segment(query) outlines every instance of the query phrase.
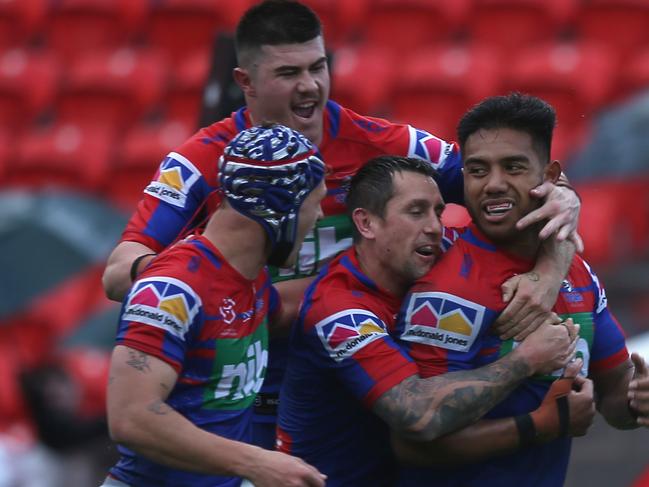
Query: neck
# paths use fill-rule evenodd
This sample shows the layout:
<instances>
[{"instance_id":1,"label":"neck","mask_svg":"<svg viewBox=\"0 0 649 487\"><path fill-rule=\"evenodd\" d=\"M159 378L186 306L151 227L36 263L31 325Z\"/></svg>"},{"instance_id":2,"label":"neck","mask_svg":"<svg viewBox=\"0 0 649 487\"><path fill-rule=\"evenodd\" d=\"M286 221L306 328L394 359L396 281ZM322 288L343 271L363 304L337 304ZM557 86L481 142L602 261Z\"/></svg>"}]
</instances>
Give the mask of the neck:
<instances>
[{"instance_id":1,"label":"neck","mask_svg":"<svg viewBox=\"0 0 649 487\"><path fill-rule=\"evenodd\" d=\"M389 292L398 298L402 298L406 293L411 283L406 281L403 277L392 272L390 268L382 264L381 260L372 251L371 242L366 241L354 245L357 259L362 272L381 288Z\"/></svg>"},{"instance_id":2,"label":"neck","mask_svg":"<svg viewBox=\"0 0 649 487\"><path fill-rule=\"evenodd\" d=\"M221 206L213 215L207 225L203 234L221 253L232 267L247 279L255 279L259 274L265 265L268 257L267 238L263 228L256 222L242 215L232 208L227 206Z\"/></svg>"},{"instance_id":3,"label":"neck","mask_svg":"<svg viewBox=\"0 0 649 487\"><path fill-rule=\"evenodd\" d=\"M534 260L539 252L540 244L538 234L541 228L539 225L532 225L518 233L516 238L500 242L494 242L498 248L507 253L526 260Z\"/></svg>"}]
</instances>

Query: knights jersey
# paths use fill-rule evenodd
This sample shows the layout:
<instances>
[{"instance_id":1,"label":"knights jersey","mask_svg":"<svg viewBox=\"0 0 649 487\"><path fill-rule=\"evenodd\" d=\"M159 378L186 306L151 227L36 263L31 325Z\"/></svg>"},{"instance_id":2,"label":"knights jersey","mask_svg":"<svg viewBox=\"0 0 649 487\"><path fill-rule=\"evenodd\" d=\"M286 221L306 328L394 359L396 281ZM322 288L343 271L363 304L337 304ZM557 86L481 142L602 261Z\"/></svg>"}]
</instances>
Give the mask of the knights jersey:
<instances>
[{"instance_id":1,"label":"knights jersey","mask_svg":"<svg viewBox=\"0 0 649 487\"><path fill-rule=\"evenodd\" d=\"M268 271L264 270L253 280L247 279L229 265L217 249L204 237L192 237L170 248L158 256L134 284L122 307L116 343L144 352L168 363L178 374L177 382L165 402L201 429L237 441L250 442L252 407L265 375L268 353L267 315L279 308L278 296L271 283ZM188 485L197 486L237 486L241 479L205 475L177 470L151 461L124 447L119 446L121 457L110 472L112 476L132 486Z\"/></svg>"},{"instance_id":2,"label":"knights jersey","mask_svg":"<svg viewBox=\"0 0 649 487\"><path fill-rule=\"evenodd\" d=\"M501 298L501 284L510 277L532 270L534 262L520 259L498 250L472 224L460 234L460 238L427 275L418 280L407 295L398 319L397 330L401 343L418 365L420 374L425 377L457 370L474 369L497 360L518 344L512 340L503 341L489 331L491 326L505 306ZM521 485L549 486L563 485L568 464L571 443L569 438L561 438L545 444L532 446L511 454L456 468L402 468L399 486L487 486ZM575 256L553 310L564 319L570 317L581 326L576 355L583 357L582 375L614 368L628 358L623 331L608 309L605 292L595 274L580 257ZM527 380L484 417L489 418L511 417L530 412L539 407L552 381L563 372L559 369L550 376L536 376Z\"/></svg>"},{"instance_id":3,"label":"knights jersey","mask_svg":"<svg viewBox=\"0 0 649 487\"><path fill-rule=\"evenodd\" d=\"M395 469L390 450L387 426L371 411L372 404L384 393L408 377L417 373L417 367L393 340L389 334L400 305L400 299L380 288L360 271L353 249L349 249L325 267L306 292L298 321L291 330L288 364L280 398L277 434L277 449L302 458L328 476L327 486L393 486Z\"/></svg>"},{"instance_id":4,"label":"knights jersey","mask_svg":"<svg viewBox=\"0 0 649 487\"><path fill-rule=\"evenodd\" d=\"M350 247L352 243L352 225L345 213L345 196L350 179L365 162L377 156L389 154L421 158L430 162L438 173L438 183L445 202L463 203L463 184L460 155L456 145L442 140L428 133L405 124L395 124L382 119L362 116L329 100L324 114L323 137L318 149L331 171L326 176L327 194L321 204L324 216L304 240L295 267L287 269L271 269L274 281L313 275L339 252ZM209 215L219 203L217 163L225 147L238 132L251 126L249 114L245 106L225 119L200 130L176 151L171 153L164 159L122 235L122 240L140 242L158 252L183 235L196 229ZM273 339L268 375L262 393L276 400L285 366L286 340ZM260 415L255 420L273 423L276 417L272 414Z\"/></svg>"}]
</instances>

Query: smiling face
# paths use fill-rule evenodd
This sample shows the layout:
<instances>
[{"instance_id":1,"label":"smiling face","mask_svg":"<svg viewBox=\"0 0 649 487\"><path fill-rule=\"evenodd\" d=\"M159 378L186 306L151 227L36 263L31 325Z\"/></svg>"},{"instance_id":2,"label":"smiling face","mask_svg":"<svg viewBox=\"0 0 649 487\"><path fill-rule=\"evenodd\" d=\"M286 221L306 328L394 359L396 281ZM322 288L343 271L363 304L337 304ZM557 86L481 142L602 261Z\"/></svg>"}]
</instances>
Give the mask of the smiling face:
<instances>
[{"instance_id":1,"label":"smiling face","mask_svg":"<svg viewBox=\"0 0 649 487\"><path fill-rule=\"evenodd\" d=\"M445 206L436 183L430 176L410 171L394 172L393 181L393 196L387 202L383 216L373 214L361 208L356 209L353 215L357 227L364 238L363 245L367 244L371 249L371 253L366 254L365 267L372 266L372 278L383 287L398 295L403 294L414 281L424 275L435 262L441 253L442 226L440 217Z\"/></svg>"},{"instance_id":2,"label":"smiling face","mask_svg":"<svg viewBox=\"0 0 649 487\"><path fill-rule=\"evenodd\" d=\"M473 220L482 232L496 244L508 246L515 245L526 234L516 229L516 221L541 205L541 200L530 198L530 190L540 184L546 179L556 181L561 171L557 161L547 164L542 160L538 150L534 147L532 137L529 133L508 128L481 129L469 136L464 147L464 188L466 205Z\"/></svg>"},{"instance_id":3,"label":"smiling face","mask_svg":"<svg viewBox=\"0 0 649 487\"><path fill-rule=\"evenodd\" d=\"M245 67L235 69L235 79L243 91L254 123L273 122L285 125L301 132L315 144L319 144L322 139L324 107L329 95L330 81L323 40L321 35L311 40L303 43L271 45L262 45Z\"/></svg>"}]
</instances>

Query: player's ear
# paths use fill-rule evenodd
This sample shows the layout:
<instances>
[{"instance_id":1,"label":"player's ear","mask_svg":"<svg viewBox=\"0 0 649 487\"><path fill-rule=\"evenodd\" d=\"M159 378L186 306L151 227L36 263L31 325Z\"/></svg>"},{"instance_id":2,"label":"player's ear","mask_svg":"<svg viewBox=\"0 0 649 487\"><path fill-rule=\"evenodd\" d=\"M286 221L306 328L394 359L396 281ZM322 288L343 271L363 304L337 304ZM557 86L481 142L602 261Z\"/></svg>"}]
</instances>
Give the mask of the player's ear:
<instances>
[{"instance_id":1,"label":"player's ear","mask_svg":"<svg viewBox=\"0 0 649 487\"><path fill-rule=\"evenodd\" d=\"M545 181L549 181L556 184L560 177L562 172L562 167L558 160L553 160L546 165L544 176Z\"/></svg>"},{"instance_id":2,"label":"player's ear","mask_svg":"<svg viewBox=\"0 0 649 487\"><path fill-rule=\"evenodd\" d=\"M255 97L256 94L250 73L247 69L239 67L233 68L233 77L236 83L241 89L245 96L250 97Z\"/></svg>"},{"instance_id":3,"label":"player's ear","mask_svg":"<svg viewBox=\"0 0 649 487\"><path fill-rule=\"evenodd\" d=\"M362 237L369 240L374 239L375 235L374 219L371 213L367 210L363 208L355 208L351 214L352 220L358 231Z\"/></svg>"}]
</instances>

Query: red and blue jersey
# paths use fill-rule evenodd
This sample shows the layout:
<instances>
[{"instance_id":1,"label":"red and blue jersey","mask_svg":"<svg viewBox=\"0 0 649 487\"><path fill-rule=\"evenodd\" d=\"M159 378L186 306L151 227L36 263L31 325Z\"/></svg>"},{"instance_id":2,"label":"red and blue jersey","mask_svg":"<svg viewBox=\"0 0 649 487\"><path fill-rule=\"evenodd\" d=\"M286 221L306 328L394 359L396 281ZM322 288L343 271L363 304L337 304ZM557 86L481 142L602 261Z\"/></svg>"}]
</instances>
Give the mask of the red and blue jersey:
<instances>
[{"instance_id":1,"label":"red and blue jersey","mask_svg":"<svg viewBox=\"0 0 649 487\"><path fill-rule=\"evenodd\" d=\"M389 335L401 302L399 298L380 288L360 270L353 249L349 249L325 267L306 293L298 321L292 328L288 364L280 398L277 434L277 449L302 458L328 475L327 486L393 486L395 481L395 466L391 451L388 427L371 410L374 403L382 394L417 372L417 367Z\"/></svg>"},{"instance_id":2,"label":"red and blue jersey","mask_svg":"<svg viewBox=\"0 0 649 487\"><path fill-rule=\"evenodd\" d=\"M415 283L406 298L398 319L397 330L402 344L417 363L421 376L432 376L455 370L472 369L493 362L517 345L513 340L503 341L489 331L491 326L505 306L501 297L501 284L510 277L530 271L534 263L499 251L472 224L460 234L460 238L427 275ZM508 455L456 468L435 469L403 468L399 486L491 486L514 485L554 486L563 484L568 464L571 443L569 438L561 438L546 444L533 446ZM605 292L595 274L581 258L576 256L562 285L554 311L564 318L572 317L581 326L577 351L584 361L582 374L614 368L628 358L623 331L608 309ZM540 405L553 379L562 374L557 370L552 376L534 377L526 381L501 403L487 414L486 418L503 418L531 412Z\"/></svg>"},{"instance_id":3,"label":"red and blue jersey","mask_svg":"<svg viewBox=\"0 0 649 487\"><path fill-rule=\"evenodd\" d=\"M326 262L352 245L352 225L345 213L345 196L350 179L365 162L377 156L389 154L416 157L429 161L438 172L438 182L445 202L463 203L463 184L460 155L457 146L406 124L395 124L382 119L362 116L329 100L324 114L323 139L318 147L325 163L332 169L326 176L327 194L322 203L324 217L317 222L315 228L304 240L295 267L286 269L271 269L273 279L277 281L315 275ZM249 111L243 107L228 118L202 129L163 161L153 180L144 191L144 196L122 235L122 240L139 242L159 251L206 220L219 202L217 163L225 147L238 132L251 126ZM272 339L269 369L262 391L263 397L274 402L278 394L285 365L287 342L281 339ZM276 416L271 414L259 414L255 421L273 423Z\"/></svg>"},{"instance_id":4,"label":"red and blue jersey","mask_svg":"<svg viewBox=\"0 0 649 487\"><path fill-rule=\"evenodd\" d=\"M178 374L177 382L165 402L200 428L229 439L250 442L253 403L262 384L267 366L268 350L267 316L281 306L266 269L255 279L249 280L232 268L216 248L206 238L198 236L181 242L160 254L135 282L122 307L116 342L156 357L172 366ZM205 475L177 470L151 461L120 445L120 459L109 473L129 485L138 486L183 485L202 486L234 486L240 484L241 479Z\"/></svg>"}]
</instances>

